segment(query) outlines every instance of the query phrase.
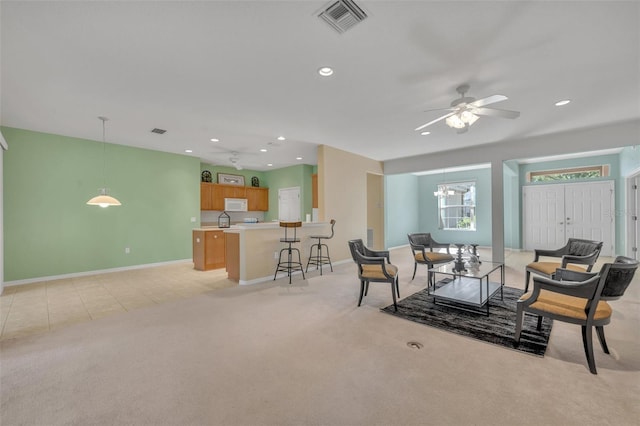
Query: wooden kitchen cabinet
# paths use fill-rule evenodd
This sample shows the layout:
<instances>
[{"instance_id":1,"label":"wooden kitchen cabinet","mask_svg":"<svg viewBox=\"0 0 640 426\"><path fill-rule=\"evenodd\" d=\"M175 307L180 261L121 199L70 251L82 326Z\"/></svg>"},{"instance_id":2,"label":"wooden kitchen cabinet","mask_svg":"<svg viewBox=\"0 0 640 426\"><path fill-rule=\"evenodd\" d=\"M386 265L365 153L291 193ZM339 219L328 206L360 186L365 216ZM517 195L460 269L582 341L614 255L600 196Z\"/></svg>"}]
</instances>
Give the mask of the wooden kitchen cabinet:
<instances>
[{"instance_id":1,"label":"wooden kitchen cabinet","mask_svg":"<svg viewBox=\"0 0 640 426\"><path fill-rule=\"evenodd\" d=\"M222 268L226 267L226 262L225 235L223 231L219 230L193 230L193 255L194 269L203 271Z\"/></svg>"},{"instance_id":2,"label":"wooden kitchen cabinet","mask_svg":"<svg viewBox=\"0 0 640 426\"><path fill-rule=\"evenodd\" d=\"M248 199L248 211L268 211L269 206L268 197L268 188L250 187L211 183L206 183L202 182L200 192L201 200L201 210L206 210L223 211L225 206L224 198L244 198Z\"/></svg>"},{"instance_id":3,"label":"wooden kitchen cabinet","mask_svg":"<svg viewBox=\"0 0 640 426\"><path fill-rule=\"evenodd\" d=\"M269 211L269 192L268 188L252 187L246 187L246 197L248 201L248 211Z\"/></svg>"}]
</instances>

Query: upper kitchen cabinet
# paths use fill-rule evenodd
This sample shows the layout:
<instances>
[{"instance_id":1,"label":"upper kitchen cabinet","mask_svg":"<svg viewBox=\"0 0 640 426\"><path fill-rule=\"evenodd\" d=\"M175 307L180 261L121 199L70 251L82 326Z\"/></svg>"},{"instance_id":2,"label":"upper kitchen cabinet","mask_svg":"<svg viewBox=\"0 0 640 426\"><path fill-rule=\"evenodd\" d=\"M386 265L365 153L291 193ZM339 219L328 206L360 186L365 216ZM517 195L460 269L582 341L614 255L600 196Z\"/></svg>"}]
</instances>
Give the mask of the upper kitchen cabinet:
<instances>
[{"instance_id":1,"label":"upper kitchen cabinet","mask_svg":"<svg viewBox=\"0 0 640 426\"><path fill-rule=\"evenodd\" d=\"M268 211L268 188L251 187L201 182L201 210L206 210L223 211L225 205L224 198L244 198L248 199L248 211Z\"/></svg>"},{"instance_id":2,"label":"upper kitchen cabinet","mask_svg":"<svg viewBox=\"0 0 640 426\"><path fill-rule=\"evenodd\" d=\"M268 188L252 187L246 187L246 197L248 201L248 211L268 211L269 207L269 203L268 201L269 197Z\"/></svg>"}]
</instances>

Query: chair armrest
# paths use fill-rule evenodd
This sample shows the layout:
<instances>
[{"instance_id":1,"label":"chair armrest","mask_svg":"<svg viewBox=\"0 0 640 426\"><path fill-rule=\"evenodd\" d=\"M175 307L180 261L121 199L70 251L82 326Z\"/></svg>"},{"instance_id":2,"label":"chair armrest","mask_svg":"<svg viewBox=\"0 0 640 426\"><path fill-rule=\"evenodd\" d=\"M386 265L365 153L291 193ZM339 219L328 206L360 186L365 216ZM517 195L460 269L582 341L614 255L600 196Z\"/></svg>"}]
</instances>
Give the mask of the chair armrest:
<instances>
[{"instance_id":1,"label":"chair armrest","mask_svg":"<svg viewBox=\"0 0 640 426\"><path fill-rule=\"evenodd\" d=\"M379 258L386 258L387 262L391 263L390 262L390 256L389 251L378 251L372 250L366 247L364 247L364 251L365 251L364 255L368 257Z\"/></svg>"},{"instance_id":2,"label":"chair armrest","mask_svg":"<svg viewBox=\"0 0 640 426\"><path fill-rule=\"evenodd\" d=\"M568 248L568 246L566 246L559 249L552 250L542 249L535 249L534 251L535 257L534 262L535 262L539 261L539 257L543 256L552 257L562 257L566 252Z\"/></svg>"},{"instance_id":3,"label":"chair armrest","mask_svg":"<svg viewBox=\"0 0 640 426\"><path fill-rule=\"evenodd\" d=\"M447 253L450 254L449 248L450 250L450 244L448 243L440 243L432 239L431 240L430 245L430 249L432 252L434 248L446 248Z\"/></svg>"},{"instance_id":4,"label":"chair armrest","mask_svg":"<svg viewBox=\"0 0 640 426\"><path fill-rule=\"evenodd\" d=\"M593 265L597 259L599 255L598 251L591 254L583 256L573 255L566 255L562 256L562 268L566 268L566 265L570 263L574 264L578 264Z\"/></svg>"},{"instance_id":5,"label":"chair armrest","mask_svg":"<svg viewBox=\"0 0 640 426\"><path fill-rule=\"evenodd\" d=\"M380 256L365 256L358 252L355 253L358 259L358 263L361 265L366 264L377 264L381 265L383 273L387 278L392 279L394 278L386 269L385 265L388 263L388 257ZM373 252L376 253L381 253L379 252Z\"/></svg>"},{"instance_id":6,"label":"chair armrest","mask_svg":"<svg viewBox=\"0 0 640 426\"><path fill-rule=\"evenodd\" d=\"M588 272L582 272L574 271L569 269L557 268L555 272L552 277L552 280L559 281L585 281L594 276L599 274Z\"/></svg>"},{"instance_id":7,"label":"chair armrest","mask_svg":"<svg viewBox=\"0 0 640 426\"><path fill-rule=\"evenodd\" d=\"M584 281L559 281L537 276L534 277L533 282L534 287L532 296L528 299L526 304L528 305L536 301L541 290L544 290L576 297L587 298L592 298L600 278L597 274Z\"/></svg>"}]
</instances>

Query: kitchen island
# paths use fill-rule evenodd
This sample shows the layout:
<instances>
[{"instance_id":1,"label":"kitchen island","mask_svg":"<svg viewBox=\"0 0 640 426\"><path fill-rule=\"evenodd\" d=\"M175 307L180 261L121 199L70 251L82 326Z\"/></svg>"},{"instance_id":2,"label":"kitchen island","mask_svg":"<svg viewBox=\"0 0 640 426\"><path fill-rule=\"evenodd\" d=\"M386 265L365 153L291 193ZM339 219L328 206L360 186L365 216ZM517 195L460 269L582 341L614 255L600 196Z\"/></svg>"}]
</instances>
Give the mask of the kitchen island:
<instances>
[{"instance_id":1,"label":"kitchen island","mask_svg":"<svg viewBox=\"0 0 640 426\"><path fill-rule=\"evenodd\" d=\"M229 279L237 281L241 284L252 284L269 280L273 280L280 250L286 246L278 240L284 237L284 228L279 227L279 222L267 222L263 223L250 223L234 225L224 230L226 242L226 252L227 270ZM309 238L310 235L330 234L330 224L326 222L303 222L301 228L297 228L297 237L302 241L295 245L300 251L303 265L306 265L310 248L314 241ZM289 230L290 237L294 234Z\"/></svg>"}]
</instances>

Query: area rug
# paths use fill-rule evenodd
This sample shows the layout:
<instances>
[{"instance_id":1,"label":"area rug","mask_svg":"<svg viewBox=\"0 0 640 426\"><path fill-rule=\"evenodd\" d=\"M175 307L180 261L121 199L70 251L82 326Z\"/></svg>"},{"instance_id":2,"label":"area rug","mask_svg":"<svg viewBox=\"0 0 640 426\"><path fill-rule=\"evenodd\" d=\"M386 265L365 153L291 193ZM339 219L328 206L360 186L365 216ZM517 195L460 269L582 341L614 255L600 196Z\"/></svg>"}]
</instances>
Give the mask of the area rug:
<instances>
[{"instance_id":1,"label":"area rug","mask_svg":"<svg viewBox=\"0 0 640 426\"><path fill-rule=\"evenodd\" d=\"M456 308L433 303L433 296L429 296L426 289L420 291L397 302L398 311L394 311L393 304L381 309L383 312L415 322L494 344L539 356L544 356L552 326L552 320L547 318L543 319L541 331L536 330L537 316L525 314L522 333L519 345L515 345L514 338L516 323L516 301L523 294L522 290L504 286L504 300L500 300L499 292L490 301L489 315L461 310Z\"/></svg>"}]
</instances>

